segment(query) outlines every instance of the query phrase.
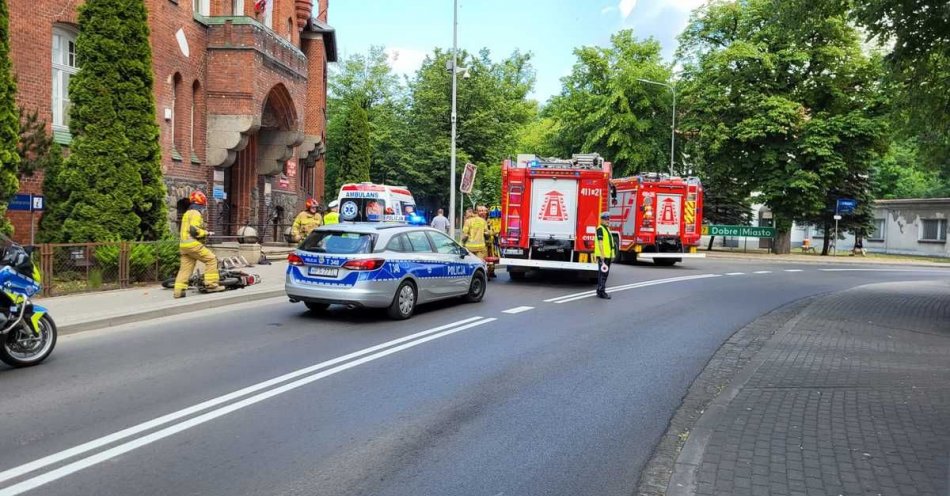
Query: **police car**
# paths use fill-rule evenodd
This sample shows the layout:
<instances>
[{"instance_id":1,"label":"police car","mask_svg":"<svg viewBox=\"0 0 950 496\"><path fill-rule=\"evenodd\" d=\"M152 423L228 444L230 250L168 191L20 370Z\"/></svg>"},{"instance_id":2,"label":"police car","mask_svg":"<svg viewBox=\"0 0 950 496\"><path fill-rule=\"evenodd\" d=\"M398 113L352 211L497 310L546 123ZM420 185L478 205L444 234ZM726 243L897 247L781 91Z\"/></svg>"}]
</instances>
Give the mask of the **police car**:
<instances>
[{"instance_id":1,"label":"police car","mask_svg":"<svg viewBox=\"0 0 950 496\"><path fill-rule=\"evenodd\" d=\"M313 231L288 258L285 288L291 302L303 302L312 311L324 311L331 303L357 307L386 308L393 319L407 319L413 314L416 305L449 298L461 298L468 302L480 302L487 288L485 263L442 232L428 227L381 222L377 223L345 223L323 226Z\"/></svg>"}]
</instances>

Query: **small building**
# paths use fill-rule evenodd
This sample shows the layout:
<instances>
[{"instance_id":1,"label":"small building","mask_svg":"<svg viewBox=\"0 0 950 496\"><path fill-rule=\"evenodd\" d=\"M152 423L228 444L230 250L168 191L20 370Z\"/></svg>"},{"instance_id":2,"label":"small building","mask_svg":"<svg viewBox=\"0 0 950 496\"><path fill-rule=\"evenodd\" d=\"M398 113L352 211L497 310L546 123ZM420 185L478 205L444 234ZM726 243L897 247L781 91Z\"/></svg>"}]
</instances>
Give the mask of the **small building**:
<instances>
[{"instance_id":1,"label":"small building","mask_svg":"<svg viewBox=\"0 0 950 496\"><path fill-rule=\"evenodd\" d=\"M870 252L941 257L950 257L950 246L947 242L948 234L948 220L950 220L950 198L935 198L931 199L900 199L876 201L874 207L874 231L865 242L865 248Z\"/></svg>"}]
</instances>

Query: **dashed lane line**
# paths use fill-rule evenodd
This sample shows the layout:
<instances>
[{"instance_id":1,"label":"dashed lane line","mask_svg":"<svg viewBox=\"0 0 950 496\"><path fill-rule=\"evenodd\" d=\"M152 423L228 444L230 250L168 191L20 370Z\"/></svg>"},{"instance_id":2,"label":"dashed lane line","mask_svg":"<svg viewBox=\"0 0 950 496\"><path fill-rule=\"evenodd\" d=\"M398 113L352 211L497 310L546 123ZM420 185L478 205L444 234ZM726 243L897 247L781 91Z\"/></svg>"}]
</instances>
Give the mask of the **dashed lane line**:
<instances>
[{"instance_id":1,"label":"dashed lane line","mask_svg":"<svg viewBox=\"0 0 950 496\"><path fill-rule=\"evenodd\" d=\"M758 271L752 272L755 274L768 274L772 272L773 271L768 271L762 270L764 271Z\"/></svg>"},{"instance_id":2,"label":"dashed lane line","mask_svg":"<svg viewBox=\"0 0 950 496\"><path fill-rule=\"evenodd\" d=\"M502 311L502 313L511 314L516 314L520 313L534 309L534 307L530 306L518 306L520 307L516 307Z\"/></svg>"},{"instance_id":3,"label":"dashed lane line","mask_svg":"<svg viewBox=\"0 0 950 496\"><path fill-rule=\"evenodd\" d=\"M701 275L687 276L664 279L646 281L607 288L607 292L611 293L644 287L656 285L709 278L722 277L718 274L705 274ZM562 303L567 303L595 296L597 291L588 291L544 300L545 302Z\"/></svg>"},{"instance_id":4,"label":"dashed lane line","mask_svg":"<svg viewBox=\"0 0 950 496\"><path fill-rule=\"evenodd\" d=\"M725 273L726 276L734 276L743 275L746 273L742 272L731 272L729 273Z\"/></svg>"}]
</instances>

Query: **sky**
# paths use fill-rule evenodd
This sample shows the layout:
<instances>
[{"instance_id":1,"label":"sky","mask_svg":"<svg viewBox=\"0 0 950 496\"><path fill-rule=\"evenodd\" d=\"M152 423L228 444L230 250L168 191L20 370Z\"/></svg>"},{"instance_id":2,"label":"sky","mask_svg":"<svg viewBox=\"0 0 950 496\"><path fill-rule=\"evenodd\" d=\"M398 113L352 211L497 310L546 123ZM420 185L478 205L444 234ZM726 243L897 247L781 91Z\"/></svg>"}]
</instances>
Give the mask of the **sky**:
<instances>
[{"instance_id":1,"label":"sky","mask_svg":"<svg viewBox=\"0 0 950 496\"><path fill-rule=\"evenodd\" d=\"M536 85L531 97L543 102L561 91L561 77L569 74L574 63L573 48L581 46L608 46L611 34L630 27L638 38L654 37L662 44L664 57L671 61L676 45L675 37L686 27L691 10L703 4L706 0L458 0L458 47L472 52L488 47L494 61L506 57L516 49L533 55L532 63L536 72ZM373 45L384 46L390 57L390 64L397 73L411 75L435 46L451 50L453 0L330 0L327 20L336 29L339 59L358 53L364 53Z\"/></svg>"}]
</instances>

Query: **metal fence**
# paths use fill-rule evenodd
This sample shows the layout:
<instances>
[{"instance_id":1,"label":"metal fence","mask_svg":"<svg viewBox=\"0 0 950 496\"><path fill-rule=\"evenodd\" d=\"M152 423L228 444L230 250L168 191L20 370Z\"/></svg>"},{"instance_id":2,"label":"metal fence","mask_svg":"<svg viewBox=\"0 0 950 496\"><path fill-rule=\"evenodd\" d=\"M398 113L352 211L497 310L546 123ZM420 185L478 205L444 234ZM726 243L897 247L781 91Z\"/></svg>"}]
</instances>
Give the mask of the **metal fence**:
<instances>
[{"instance_id":1,"label":"metal fence","mask_svg":"<svg viewBox=\"0 0 950 496\"><path fill-rule=\"evenodd\" d=\"M38 255L40 269L42 274L43 296L55 296L73 293L125 288L159 282L176 274L179 266L178 240L167 241L61 244L41 244L34 253L34 261Z\"/></svg>"}]
</instances>

